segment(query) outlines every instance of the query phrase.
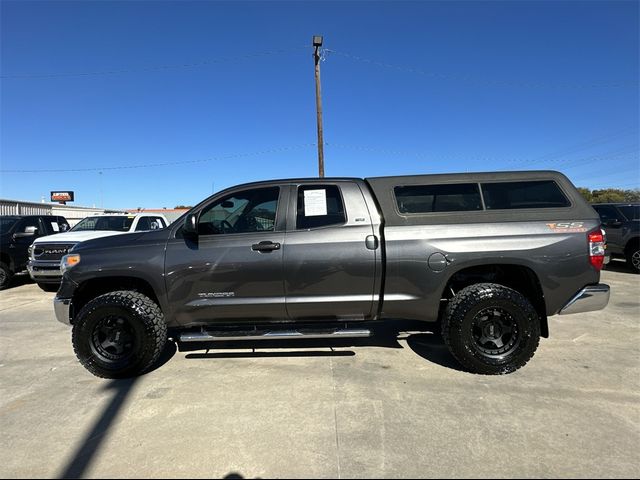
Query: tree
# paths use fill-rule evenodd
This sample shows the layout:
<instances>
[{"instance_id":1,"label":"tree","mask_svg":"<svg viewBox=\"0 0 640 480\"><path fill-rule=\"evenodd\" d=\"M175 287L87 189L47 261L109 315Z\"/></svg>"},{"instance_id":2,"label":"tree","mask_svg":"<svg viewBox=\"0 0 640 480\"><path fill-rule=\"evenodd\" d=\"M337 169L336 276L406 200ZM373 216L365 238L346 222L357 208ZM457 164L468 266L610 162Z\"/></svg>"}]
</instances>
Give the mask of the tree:
<instances>
[{"instance_id":1,"label":"tree","mask_svg":"<svg viewBox=\"0 0 640 480\"><path fill-rule=\"evenodd\" d=\"M193 206L178 205L173 208L175 209L191 209L192 207Z\"/></svg>"},{"instance_id":2,"label":"tree","mask_svg":"<svg viewBox=\"0 0 640 480\"><path fill-rule=\"evenodd\" d=\"M596 190L592 191L593 201L595 203L600 203L611 202L616 203L625 201L625 196L623 191L616 189L609 188L609 189Z\"/></svg>"},{"instance_id":3,"label":"tree","mask_svg":"<svg viewBox=\"0 0 640 480\"><path fill-rule=\"evenodd\" d=\"M588 188L582 187L577 187L577 189L584 198L589 202L591 202L593 198L593 196L591 192Z\"/></svg>"},{"instance_id":4,"label":"tree","mask_svg":"<svg viewBox=\"0 0 640 480\"><path fill-rule=\"evenodd\" d=\"M612 188L593 190L583 187L578 187L578 190L585 199L592 203L611 203L634 202L640 201L640 189L623 190L621 189Z\"/></svg>"}]
</instances>

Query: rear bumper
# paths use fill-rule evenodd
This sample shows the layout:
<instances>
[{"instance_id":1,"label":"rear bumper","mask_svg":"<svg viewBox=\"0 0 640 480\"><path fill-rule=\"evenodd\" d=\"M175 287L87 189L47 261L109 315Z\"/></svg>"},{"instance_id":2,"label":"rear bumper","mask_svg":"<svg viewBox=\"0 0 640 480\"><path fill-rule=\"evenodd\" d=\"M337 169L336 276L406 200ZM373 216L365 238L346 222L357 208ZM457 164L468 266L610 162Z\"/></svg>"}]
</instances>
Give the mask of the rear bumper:
<instances>
[{"instance_id":1,"label":"rear bumper","mask_svg":"<svg viewBox=\"0 0 640 480\"><path fill-rule=\"evenodd\" d=\"M586 312L604 309L608 305L610 294L610 287L605 284L598 284L585 287L576 294L559 312L560 315Z\"/></svg>"}]
</instances>

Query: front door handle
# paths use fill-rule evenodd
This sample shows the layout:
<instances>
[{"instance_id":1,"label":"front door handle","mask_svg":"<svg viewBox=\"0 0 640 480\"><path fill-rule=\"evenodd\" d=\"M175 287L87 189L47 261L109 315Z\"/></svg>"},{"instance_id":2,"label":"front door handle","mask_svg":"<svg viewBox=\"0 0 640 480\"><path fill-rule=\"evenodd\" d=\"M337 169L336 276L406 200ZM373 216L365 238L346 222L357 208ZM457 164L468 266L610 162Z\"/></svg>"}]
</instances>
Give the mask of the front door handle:
<instances>
[{"instance_id":1,"label":"front door handle","mask_svg":"<svg viewBox=\"0 0 640 480\"><path fill-rule=\"evenodd\" d=\"M269 241L263 241L252 245L252 250L254 251L265 252L269 252L271 251L280 249L281 245L280 243L276 243Z\"/></svg>"}]
</instances>

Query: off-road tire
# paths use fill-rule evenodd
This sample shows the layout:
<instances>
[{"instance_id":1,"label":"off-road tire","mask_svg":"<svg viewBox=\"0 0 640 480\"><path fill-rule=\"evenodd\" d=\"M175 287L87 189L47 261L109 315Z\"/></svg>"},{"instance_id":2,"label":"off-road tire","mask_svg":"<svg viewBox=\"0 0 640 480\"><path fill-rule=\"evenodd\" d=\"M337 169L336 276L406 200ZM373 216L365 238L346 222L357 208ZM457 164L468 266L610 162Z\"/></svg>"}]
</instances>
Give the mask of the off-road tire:
<instances>
[{"instance_id":1,"label":"off-road tire","mask_svg":"<svg viewBox=\"0 0 640 480\"><path fill-rule=\"evenodd\" d=\"M13 276L13 272L11 270L4 262L0 262L0 290L6 289L10 284Z\"/></svg>"},{"instance_id":2,"label":"off-road tire","mask_svg":"<svg viewBox=\"0 0 640 480\"><path fill-rule=\"evenodd\" d=\"M492 375L510 373L525 365L532 357L539 343L540 333L540 323L538 314L528 299L518 292L502 285L489 283L482 283L469 286L458 292L448 303L442 321L442 336L451 353L466 370L474 373ZM500 322L511 326L503 327L502 331L508 332L499 338ZM504 343L502 348L496 348L500 343ZM493 321L497 326L490 326ZM491 335L496 335L495 341Z\"/></svg>"},{"instance_id":3,"label":"off-road tire","mask_svg":"<svg viewBox=\"0 0 640 480\"><path fill-rule=\"evenodd\" d=\"M37 283L38 287L44 291L47 292L57 292L59 288L60 284L42 283Z\"/></svg>"},{"instance_id":4,"label":"off-road tire","mask_svg":"<svg viewBox=\"0 0 640 480\"><path fill-rule=\"evenodd\" d=\"M87 303L73 320L72 341L75 353L81 364L94 375L103 378L117 379L133 377L145 373L157 361L167 342L167 327L161 310L155 302L143 294L133 291L114 291L99 296ZM122 349L127 351L126 355L113 352L117 347L107 345L117 337L116 341L124 339ZM110 340L105 337L105 331L113 332L119 324L125 325L119 329L126 332L120 335L116 332Z\"/></svg>"}]
</instances>

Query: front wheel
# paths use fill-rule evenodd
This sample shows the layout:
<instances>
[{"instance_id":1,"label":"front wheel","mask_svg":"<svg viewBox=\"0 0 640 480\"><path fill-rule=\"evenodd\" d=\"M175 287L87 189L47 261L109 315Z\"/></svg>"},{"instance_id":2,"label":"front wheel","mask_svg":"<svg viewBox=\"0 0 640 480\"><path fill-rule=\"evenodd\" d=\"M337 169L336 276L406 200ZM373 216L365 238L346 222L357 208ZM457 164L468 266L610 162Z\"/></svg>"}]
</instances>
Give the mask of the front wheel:
<instances>
[{"instance_id":1,"label":"front wheel","mask_svg":"<svg viewBox=\"0 0 640 480\"><path fill-rule=\"evenodd\" d=\"M540 324L538 314L526 297L514 290L498 284L484 283L468 286L457 293L447 306L442 323L442 335L451 352L460 364L473 373L486 374L503 374L510 373L525 365L533 355L539 343L540 333Z\"/></svg>"},{"instance_id":2,"label":"front wheel","mask_svg":"<svg viewBox=\"0 0 640 480\"><path fill-rule=\"evenodd\" d=\"M140 293L131 291L115 291L100 296L92 300L83 307L73 322L72 340L75 353L82 365L93 374L99 377L114 379L132 377L146 372L158 359L167 342L167 329L162 312L157 304L148 297Z\"/></svg>"},{"instance_id":3,"label":"front wheel","mask_svg":"<svg viewBox=\"0 0 640 480\"><path fill-rule=\"evenodd\" d=\"M11 270L4 262L0 262L0 290L6 289L10 284L13 276L13 272Z\"/></svg>"}]
</instances>

